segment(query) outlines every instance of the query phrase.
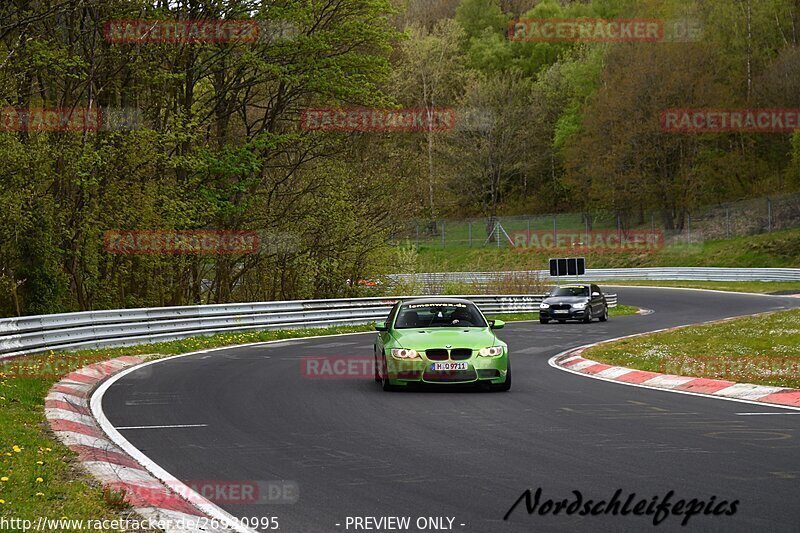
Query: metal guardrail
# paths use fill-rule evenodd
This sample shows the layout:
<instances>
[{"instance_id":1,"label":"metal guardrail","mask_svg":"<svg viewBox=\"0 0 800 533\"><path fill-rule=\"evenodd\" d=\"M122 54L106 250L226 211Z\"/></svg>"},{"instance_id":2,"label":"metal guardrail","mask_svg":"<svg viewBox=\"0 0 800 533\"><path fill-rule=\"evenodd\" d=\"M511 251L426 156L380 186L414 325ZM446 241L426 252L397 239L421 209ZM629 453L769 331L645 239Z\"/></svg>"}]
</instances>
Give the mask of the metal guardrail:
<instances>
[{"instance_id":1,"label":"metal guardrail","mask_svg":"<svg viewBox=\"0 0 800 533\"><path fill-rule=\"evenodd\" d=\"M402 297L380 297L349 299L281 301L254 303L96 311L0 319L0 359L49 350L110 347L176 340L192 336L274 329L309 328L364 324L385 318L396 301L419 296ZM499 314L536 311L543 295L475 295L460 297L472 300L487 314ZM610 307L617 305L617 295L606 295Z\"/></svg>"},{"instance_id":2,"label":"metal guardrail","mask_svg":"<svg viewBox=\"0 0 800 533\"><path fill-rule=\"evenodd\" d=\"M684 280L707 281L800 281L800 268L736 268L714 267L705 268L695 267L655 267L647 268L587 269L585 276L564 278L561 280L586 280L599 281L626 280ZM389 276L390 281L416 282L427 288L441 286L447 283L473 283L479 285L502 280L539 278L544 282L554 282L556 278L551 278L548 271L469 272L424 273L412 274L393 274Z\"/></svg>"}]
</instances>

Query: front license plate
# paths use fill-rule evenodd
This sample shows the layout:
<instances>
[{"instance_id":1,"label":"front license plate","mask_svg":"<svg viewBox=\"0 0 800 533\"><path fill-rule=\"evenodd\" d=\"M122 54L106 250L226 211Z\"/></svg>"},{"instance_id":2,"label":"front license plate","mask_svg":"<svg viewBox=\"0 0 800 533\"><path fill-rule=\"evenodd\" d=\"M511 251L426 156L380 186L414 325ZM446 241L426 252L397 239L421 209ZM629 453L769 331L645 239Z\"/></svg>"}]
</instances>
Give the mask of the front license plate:
<instances>
[{"instance_id":1,"label":"front license plate","mask_svg":"<svg viewBox=\"0 0 800 533\"><path fill-rule=\"evenodd\" d=\"M568 312L568 310L554 310L554 314L567 314Z\"/></svg>"},{"instance_id":2,"label":"front license plate","mask_svg":"<svg viewBox=\"0 0 800 533\"><path fill-rule=\"evenodd\" d=\"M442 363L432 363L432 367L431 367L433 371L445 371L464 370L468 370L468 364L465 362L446 362Z\"/></svg>"}]
</instances>

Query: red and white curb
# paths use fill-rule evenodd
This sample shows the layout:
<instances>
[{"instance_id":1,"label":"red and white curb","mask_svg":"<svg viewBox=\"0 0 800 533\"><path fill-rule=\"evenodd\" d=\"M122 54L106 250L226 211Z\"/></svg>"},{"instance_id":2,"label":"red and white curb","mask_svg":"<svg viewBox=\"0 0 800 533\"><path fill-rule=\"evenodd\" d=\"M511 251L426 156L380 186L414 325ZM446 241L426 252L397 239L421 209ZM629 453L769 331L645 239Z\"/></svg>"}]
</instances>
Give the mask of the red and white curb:
<instances>
[{"instance_id":1,"label":"red and white curb","mask_svg":"<svg viewBox=\"0 0 800 533\"><path fill-rule=\"evenodd\" d=\"M109 490L124 491L126 500L138 514L163 528L169 533L252 531L238 526L233 517L176 480L165 484L150 472L130 453L115 443L92 413L91 398L94 389L108 377L143 363L143 358L127 356L90 365L68 374L52 387L45 399L45 415L56 436L77 455L83 466ZM228 523L229 527L223 527L219 525Z\"/></svg>"},{"instance_id":2,"label":"red and white curb","mask_svg":"<svg viewBox=\"0 0 800 533\"><path fill-rule=\"evenodd\" d=\"M589 347L619 339L613 339L576 348L555 356L548 361L550 365L559 369L597 379L628 385L693 395L711 397L748 403L768 405L796 410L800 410L800 390L796 389L741 383L722 380L665 374L604 364L583 357L582 353Z\"/></svg>"}]
</instances>

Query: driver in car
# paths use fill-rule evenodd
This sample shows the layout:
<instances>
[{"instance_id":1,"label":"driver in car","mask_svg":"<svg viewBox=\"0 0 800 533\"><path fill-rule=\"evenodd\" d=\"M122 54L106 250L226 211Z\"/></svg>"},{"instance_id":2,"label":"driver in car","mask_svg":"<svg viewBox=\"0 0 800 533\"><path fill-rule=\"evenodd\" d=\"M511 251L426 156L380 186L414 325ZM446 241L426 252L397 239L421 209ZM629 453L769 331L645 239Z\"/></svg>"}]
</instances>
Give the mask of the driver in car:
<instances>
[{"instance_id":1,"label":"driver in car","mask_svg":"<svg viewBox=\"0 0 800 533\"><path fill-rule=\"evenodd\" d=\"M468 326L472 325L472 316L468 309L464 308L458 308L451 314L451 322L454 326L458 324Z\"/></svg>"}]
</instances>

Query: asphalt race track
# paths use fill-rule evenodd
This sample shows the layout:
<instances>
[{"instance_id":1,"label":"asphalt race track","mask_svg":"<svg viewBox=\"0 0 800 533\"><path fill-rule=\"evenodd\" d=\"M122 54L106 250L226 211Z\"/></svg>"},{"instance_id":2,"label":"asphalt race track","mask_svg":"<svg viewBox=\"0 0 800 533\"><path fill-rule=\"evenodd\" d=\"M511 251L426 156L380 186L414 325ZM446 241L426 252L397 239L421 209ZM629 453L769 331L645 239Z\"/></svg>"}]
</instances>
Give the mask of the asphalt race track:
<instances>
[{"instance_id":1,"label":"asphalt race track","mask_svg":"<svg viewBox=\"0 0 800 533\"><path fill-rule=\"evenodd\" d=\"M614 288L622 303L656 310L652 315L611 318L608 323L541 325L537 322L510 324L498 334L509 344L513 363L513 388L508 394L451 390L384 393L371 379L309 379L301 374L301 357L335 355L371 357L374 335L350 335L227 349L160 362L130 373L111 386L103 400L104 411L115 427L194 425L199 427L120 430L132 444L170 473L188 484L200 480L282 480L297 483L300 498L296 503L245 505L230 502L219 505L236 517L278 516L282 532L368 531L347 526L347 517L410 516L413 532L418 517L454 517L452 531L495 533L509 531L800 531L800 417L787 414L743 416L736 413L793 413L783 409L651 390L599 381L549 367L548 358L573 346L632 333L800 305L800 299L650 288ZM528 515L523 502L505 522L502 518L526 488L541 488L543 500L574 499L573 490L580 491L585 499L609 499L617 489L649 500L673 489L676 499L739 500L735 516L697 515L683 528L680 517L669 517L654 528L652 516Z\"/></svg>"}]
</instances>

